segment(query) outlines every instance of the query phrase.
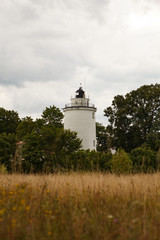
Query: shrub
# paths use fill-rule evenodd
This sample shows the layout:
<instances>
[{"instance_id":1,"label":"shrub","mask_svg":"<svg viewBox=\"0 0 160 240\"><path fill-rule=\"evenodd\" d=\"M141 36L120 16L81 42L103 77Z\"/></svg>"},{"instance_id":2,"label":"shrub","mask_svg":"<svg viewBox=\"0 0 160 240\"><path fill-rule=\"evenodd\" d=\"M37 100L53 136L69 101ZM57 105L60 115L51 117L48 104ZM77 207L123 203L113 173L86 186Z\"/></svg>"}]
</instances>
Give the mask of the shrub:
<instances>
[{"instance_id":1,"label":"shrub","mask_svg":"<svg viewBox=\"0 0 160 240\"><path fill-rule=\"evenodd\" d=\"M6 174L7 173L7 169L5 165L3 164L1 164L0 167L0 174Z\"/></svg>"},{"instance_id":2,"label":"shrub","mask_svg":"<svg viewBox=\"0 0 160 240\"><path fill-rule=\"evenodd\" d=\"M132 169L132 162L129 156L124 150L120 149L112 156L111 167L112 173L119 174L123 174L130 173Z\"/></svg>"},{"instance_id":3,"label":"shrub","mask_svg":"<svg viewBox=\"0 0 160 240\"><path fill-rule=\"evenodd\" d=\"M138 172L142 171L143 172L152 172L156 170L156 152L155 152L149 148L145 146L141 146L141 147L136 148L131 151L130 156L133 163L134 170Z\"/></svg>"}]
</instances>

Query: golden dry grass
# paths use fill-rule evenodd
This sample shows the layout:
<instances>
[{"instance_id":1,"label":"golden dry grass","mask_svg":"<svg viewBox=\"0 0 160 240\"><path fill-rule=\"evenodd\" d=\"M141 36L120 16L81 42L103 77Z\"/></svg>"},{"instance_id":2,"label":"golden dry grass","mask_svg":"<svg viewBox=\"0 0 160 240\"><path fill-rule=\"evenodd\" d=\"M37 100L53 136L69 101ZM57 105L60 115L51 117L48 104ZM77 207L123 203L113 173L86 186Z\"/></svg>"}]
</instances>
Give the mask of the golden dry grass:
<instances>
[{"instance_id":1,"label":"golden dry grass","mask_svg":"<svg viewBox=\"0 0 160 240\"><path fill-rule=\"evenodd\" d=\"M69 174L43 175L0 175L0 240L22 239L26 240L33 239L37 240L46 239L94 239L98 240L103 239L139 239L141 240L160 239L160 174L144 174L123 176L119 176L97 173L73 173Z\"/></svg>"}]
</instances>

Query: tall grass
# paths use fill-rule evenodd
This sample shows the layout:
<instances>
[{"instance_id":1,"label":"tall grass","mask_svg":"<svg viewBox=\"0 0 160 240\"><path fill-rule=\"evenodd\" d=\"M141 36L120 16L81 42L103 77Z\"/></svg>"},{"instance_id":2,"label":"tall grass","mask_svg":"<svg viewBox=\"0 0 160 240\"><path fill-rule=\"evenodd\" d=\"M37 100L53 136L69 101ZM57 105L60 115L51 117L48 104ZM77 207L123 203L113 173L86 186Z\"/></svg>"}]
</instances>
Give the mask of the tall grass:
<instances>
[{"instance_id":1,"label":"tall grass","mask_svg":"<svg viewBox=\"0 0 160 240\"><path fill-rule=\"evenodd\" d=\"M78 173L70 174L42 175L0 175L0 239L3 240L29 240L60 239L64 240L75 239L94 239L98 240L105 239L131 240L138 239L144 240L156 239L160 239L160 174L119 176L96 173L88 173L84 174Z\"/></svg>"}]
</instances>

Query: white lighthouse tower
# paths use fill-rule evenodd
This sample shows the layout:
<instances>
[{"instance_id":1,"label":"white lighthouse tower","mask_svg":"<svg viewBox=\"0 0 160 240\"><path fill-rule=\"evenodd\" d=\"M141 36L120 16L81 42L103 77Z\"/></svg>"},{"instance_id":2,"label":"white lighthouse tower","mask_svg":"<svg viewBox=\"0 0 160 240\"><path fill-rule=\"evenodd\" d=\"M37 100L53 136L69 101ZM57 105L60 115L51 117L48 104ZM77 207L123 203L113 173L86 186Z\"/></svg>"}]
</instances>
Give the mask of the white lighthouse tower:
<instances>
[{"instance_id":1,"label":"white lighthouse tower","mask_svg":"<svg viewBox=\"0 0 160 240\"><path fill-rule=\"evenodd\" d=\"M63 108L64 114L64 129L69 129L73 131L77 132L79 138L82 139L82 148L85 150L89 149L92 150L96 150L96 130L95 115L96 109L94 105L89 103L90 99L85 97L85 93L82 88L81 86L76 92L76 96L73 98L71 98L71 102L68 104L66 104L64 110Z\"/></svg>"}]
</instances>

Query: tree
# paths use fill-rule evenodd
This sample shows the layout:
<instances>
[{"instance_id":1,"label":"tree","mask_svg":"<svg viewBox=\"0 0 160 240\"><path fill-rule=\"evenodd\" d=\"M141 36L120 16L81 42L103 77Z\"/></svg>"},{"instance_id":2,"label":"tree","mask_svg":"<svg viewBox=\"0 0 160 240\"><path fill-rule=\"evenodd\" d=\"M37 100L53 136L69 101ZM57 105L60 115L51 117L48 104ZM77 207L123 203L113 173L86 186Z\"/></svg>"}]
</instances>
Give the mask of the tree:
<instances>
[{"instance_id":1,"label":"tree","mask_svg":"<svg viewBox=\"0 0 160 240\"><path fill-rule=\"evenodd\" d=\"M42 170L43 165L46 158L45 156L45 152L44 152L42 147L40 143L40 135L33 131L32 130L31 134L26 135L25 140L26 144L23 147L22 151L22 155L24 159L22 166L23 170L23 172L29 173L30 172L41 172Z\"/></svg>"},{"instance_id":2,"label":"tree","mask_svg":"<svg viewBox=\"0 0 160 240\"><path fill-rule=\"evenodd\" d=\"M97 122L96 125L96 131L97 147L97 151L102 152L107 152L109 147L108 144L108 133L106 127L102 125L103 124Z\"/></svg>"},{"instance_id":3,"label":"tree","mask_svg":"<svg viewBox=\"0 0 160 240\"><path fill-rule=\"evenodd\" d=\"M156 114L155 119L151 128L150 132L147 136L147 142L150 147L155 151L159 151L158 150L160 147L160 108L157 112L157 116Z\"/></svg>"},{"instance_id":4,"label":"tree","mask_svg":"<svg viewBox=\"0 0 160 240\"><path fill-rule=\"evenodd\" d=\"M55 107L55 106L50 107L52 106L48 107L50 108L46 107L47 108L43 111L42 115L42 119L46 122L44 123L47 124L57 127L63 127L62 122L63 118L63 114L60 110L60 109Z\"/></svg>"},{"instance_id":5,"label":"tree","mask_svg":"<svg viewBox=\"0 0 160 240\"><path fill-rule=\"evenodd\" d=\"M81 150L72 154L70 160L71 165L73 170L78 171L105 171L110 172L111 168L111 162L112 154L110 153L106 153L98 152L94 150L90 151L91 150Z\"/></svg>"},{"instance_id":6,"label":"tree","mask_svg":"<svg viewBox=\"0 0 160 240\"><path fill-rule=\"evenodd\" d=\"M136 90L132 91L124 96L120 95L116 96L112 102L112 106L109 107L104 110L105 114L108 118L109 122L107 129L110 135L110 139L111 141L112 147L121 148L125 149L125 151L129 152L133 149L140 146L147 141L147 137L152 131L154 126L160 121L160 117L159 113L160 109L160 84L156 84L154 85L145 85L141 87ZM159 124L158 126L158 132L159 130Z\"/></svg>"},{"instance_id":7,"label":"tree","mask_svg":"<svg viewBox=\"0 0 160 240\"><path fill-rule=\"evenodd\" d=\"M5 131L4 133L0 134L0 164L4 164L7 168L8 171L12 170L11 169L11 161L15 160L14 159L14 157L16 149L16 141L15 134L13 133L8 133L8 135Z\"/></svg>"},{"instance_id":8,"label":"tree","mask_svg":"<svg viewBox=\"0 0 160 240\"><path fill-rule=\"evenodd\" d=\"M35 123L31 117L24 117L26 118L22 118L22 119L18 126L16 130L16 133L18 140L23 140L27 134L30 134L35 127Z\"/></svg>"},{"instance_id":9,"label":"tree","mask_svg":"<svg viewBox=\"0 0 160 240\"><path fill-rule=\"evenodd\" d=\"M81 140L77 137L77 133L69 130L63 130L63 132L62 132L58 142L57 145L57 149L56 147L57 152L61 153L63 152L65 154L69 154L69 155L73 153L78 151L82 146L82 140Z\"/></svg>"},{"instance_id":10,"label":"tree","mask_svg":"<svg viewBox=\"0 0 160 240\"><path fill-rule=\"evenodd\" d=\"M65 162L68 157L73 153L79 150L81 146L81 140L77 138L77 134L68 130L66 131L62 129L64 128L57 128L48 124L43 126L39 129L38 133L35 129L30 133L32 134L27 134L25 138L25 143L23 147L23 159L24 157L23 165L23 169L26 173L31 171L36 172L41 172L43 171L52 172L54 168L56 168L60 166L63 167L65 166Z\"/></svg>"},{"instance_id":11,"label":"tree","mask_svg":"<svg viewBox=\"0 0 160 240\"><path fill-rule=\"evenodd\" d=\"M156 152L155 152L148 147L144 145L144 146L139 147L132 150L130 154L131 159L133 163L133 166L134 170L139 172L140 171L146 172L155 171L157 167L156 156Z\"/></svg>"},{"instance_id":12,"label":"tree","mask_svg":"<svg viewBox=\"0 0 160 240\"><path fill-rule=\"evenodd\" d=\"M61 130L53 126L47 125L42 125L38 132L34 128L31 133L26 135L25 138L25 145L23 146L23 150L22 154L24 159L23 164L23 169L26 173L31 171L36 172L42 172L44 164L46 164L52 162L52 167L55 154L55 150L57 146L57 142L58 142Z\"/></svg>"},{"instance_id":13,"label":"tree","mask_svg":"<svg viewBox=\"0 0 160 240\"><path fill-rule=\"evenodd\" d=\"M0 134L5 132L5 133L9 134L7 133L15 133L16 131L16 129L20 121L18 114L18 113L12 110L5 110L4 108L0 108Z\"/></svg>"}]
</instances>

